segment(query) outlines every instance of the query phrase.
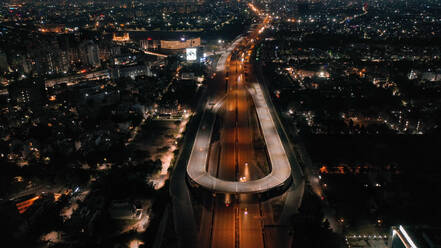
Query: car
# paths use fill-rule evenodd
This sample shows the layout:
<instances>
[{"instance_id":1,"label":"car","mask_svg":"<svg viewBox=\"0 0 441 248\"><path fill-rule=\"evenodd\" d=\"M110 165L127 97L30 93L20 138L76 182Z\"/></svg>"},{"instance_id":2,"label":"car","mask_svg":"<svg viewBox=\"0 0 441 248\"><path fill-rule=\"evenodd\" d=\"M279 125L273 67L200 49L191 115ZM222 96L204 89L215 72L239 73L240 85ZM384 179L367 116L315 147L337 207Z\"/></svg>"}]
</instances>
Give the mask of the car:
<instances>
[{"instance_id":1,"label":"car","mask_svg":"<svg viewBox=\"0 0 441 248\"><path fill-rule=\"evenodd\" d=\"M226 194L225 197L225 201L224 202L226 207L229 207L231 203L231 199L229 194Z\"/></svg>"}]
</instances>

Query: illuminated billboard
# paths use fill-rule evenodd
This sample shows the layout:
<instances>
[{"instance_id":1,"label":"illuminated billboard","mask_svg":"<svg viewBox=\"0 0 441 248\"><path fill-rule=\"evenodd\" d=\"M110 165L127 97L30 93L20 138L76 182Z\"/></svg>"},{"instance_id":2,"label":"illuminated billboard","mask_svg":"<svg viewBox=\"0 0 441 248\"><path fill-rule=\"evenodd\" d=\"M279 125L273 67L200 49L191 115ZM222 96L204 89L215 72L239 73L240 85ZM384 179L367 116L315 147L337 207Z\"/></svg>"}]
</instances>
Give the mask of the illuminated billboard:
<instances>
[{"instance_id":1,"label":"illuminated billboard","mask_svg":"<svg viewBox=\"0 0 441 248\"><path fill-rule=\"evenodd\" d=\"M186 60L189 61L193 61L197 59L197 48L186 48Z\"/></svg>"}]
</instances>

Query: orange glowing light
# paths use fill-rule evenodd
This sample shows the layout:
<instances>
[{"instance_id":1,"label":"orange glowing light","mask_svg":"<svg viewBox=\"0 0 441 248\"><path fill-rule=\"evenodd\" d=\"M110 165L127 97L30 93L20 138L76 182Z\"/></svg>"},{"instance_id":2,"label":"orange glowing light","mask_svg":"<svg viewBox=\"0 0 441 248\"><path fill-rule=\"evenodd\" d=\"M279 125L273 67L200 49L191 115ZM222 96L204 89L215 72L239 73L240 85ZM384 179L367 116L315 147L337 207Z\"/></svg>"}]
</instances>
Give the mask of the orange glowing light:
<instances>
[{"instance_id":1,"label":"orange glowing light","mask_svg":"<svg viewBox=\"0 0 441 248\"><path fill-rule=\"evenodd\" d=\"M118 36L118 35L114 33L113 36L112 40L116 42L126 42L130 41L130 37L129 33L124 33L123 36Z\"/></svg>"},{"instance_id":2,"label":"orange glowing light","mask_svg":"<svg viewBox=\"0 0 441 248\"><path fill-rule=\"evenodd\" d=\"M338 173L341 174L345 174L344 167L342 166L338 166L337 169L338 169Z\"/></svg>"},{"instance_id":3,"label":"orange glowing light","mask_svg":"<svg viewBox=\"0 0 441 248\"><path fill-rule=\"evenodd\" d=\"M16 204L16 206L20 214L21 214L27 211L27 209L33 205L36 200L40 199L40 196L36 196L30 199Z\"/></svg>"},{"instance_id":4,"label":"orange glowing light","mask_svg":"<svg viewBox=\"0 0 441 248\"><path fill-rule=\"evenodd\" d=\"M54 201L58 201L62 195L61 193L55 193L54 196Z\"/></svg>"}]
</instances>

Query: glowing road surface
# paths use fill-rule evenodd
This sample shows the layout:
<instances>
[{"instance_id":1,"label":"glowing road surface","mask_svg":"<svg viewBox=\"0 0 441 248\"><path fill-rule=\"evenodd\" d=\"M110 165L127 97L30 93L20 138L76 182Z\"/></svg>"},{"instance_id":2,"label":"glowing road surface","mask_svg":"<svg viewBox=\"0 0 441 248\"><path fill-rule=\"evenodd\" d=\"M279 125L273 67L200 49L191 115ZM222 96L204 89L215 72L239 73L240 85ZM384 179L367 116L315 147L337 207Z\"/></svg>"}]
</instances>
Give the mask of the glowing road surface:
<instances>
[{"instance_id":1,"label":"glowing road surface","mask_svg":"<svg viewBox=\"0 0 441 248\"><path fill-rule=\"evenodd\" d=\"M222 100L219 100L215 105L208 103L200 124L189 160L187 168L187 174L191 182L215 192L224 193L259 193L283 186L291 180L291 168L282 143L276 128L267 103L259 84L252 84L250 91L252 97L255 105L258 118L266 145L271 165L271 172L263 178L243 182L237 181L227 181L214 177L207 172L207 162L216 113L222 105Z\"/></svg>"}]
</instances>

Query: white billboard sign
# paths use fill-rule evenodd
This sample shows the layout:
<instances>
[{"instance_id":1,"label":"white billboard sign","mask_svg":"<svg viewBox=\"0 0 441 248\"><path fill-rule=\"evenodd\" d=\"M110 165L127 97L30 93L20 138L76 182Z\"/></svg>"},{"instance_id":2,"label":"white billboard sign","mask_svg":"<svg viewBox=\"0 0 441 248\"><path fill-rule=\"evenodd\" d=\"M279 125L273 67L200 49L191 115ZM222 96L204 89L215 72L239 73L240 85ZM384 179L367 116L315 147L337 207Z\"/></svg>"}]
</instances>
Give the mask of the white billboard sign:
<instances>
[{"instance_id":1,"label":"white billboard sign","mask_svg":"<svg viewBox=\"0 0 441 248\"><path fill-rule=\"evenodd\" d=\"M193 61L197 59L197 49L195 48L186 48L186 60L189 61Z\"/></svg>"}]
</instances>

